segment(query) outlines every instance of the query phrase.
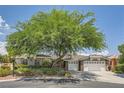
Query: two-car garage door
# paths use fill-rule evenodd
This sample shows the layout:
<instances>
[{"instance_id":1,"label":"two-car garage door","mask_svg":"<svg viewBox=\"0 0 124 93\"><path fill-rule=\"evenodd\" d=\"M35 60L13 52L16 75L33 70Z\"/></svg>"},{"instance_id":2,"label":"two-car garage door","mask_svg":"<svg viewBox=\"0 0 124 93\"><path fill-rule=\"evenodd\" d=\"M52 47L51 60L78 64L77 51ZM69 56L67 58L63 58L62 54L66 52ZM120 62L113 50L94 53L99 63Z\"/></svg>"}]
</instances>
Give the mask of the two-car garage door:
<instances>
[{"instance_id":1,"label":"two-car garage door","mask_svg":"<svg viewBox=\"0 0 124 93\"><path fill-rule=\"evenodd\" d=\"M105 71L106 70L105 67L106 69L105 62L106 61L84 61L83 64L83 68L84 70L82 71ZM80 66L79 67L79 63L80 62L76 61L71 62L73 61L69 62L68 63L68 70L78 71Z\"/></svg>"},{"instance_id":2,"label":"two-car garage door","mask_svg":"<svg viewBox=\"0 0 124 93\"><path fill-rule=\"evenodd\" d=\"M84 61L84 71L105 71L105 61Z\"/></svg>"}]
</instances>

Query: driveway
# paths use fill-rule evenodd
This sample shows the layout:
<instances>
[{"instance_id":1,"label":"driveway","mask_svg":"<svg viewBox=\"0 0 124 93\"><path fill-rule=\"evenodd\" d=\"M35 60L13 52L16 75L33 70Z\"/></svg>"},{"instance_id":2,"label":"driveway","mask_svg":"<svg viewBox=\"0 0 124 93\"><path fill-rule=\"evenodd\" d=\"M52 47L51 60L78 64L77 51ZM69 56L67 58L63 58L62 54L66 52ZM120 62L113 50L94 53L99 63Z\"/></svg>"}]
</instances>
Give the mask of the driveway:
<instances>
[{"instance_id":1,"label":"driveway","mask_svg":"<svg viewBox=\"0 0 124 93\"><path fill-rule=\"evenodd\" d=\"M101 71L96 72L91 72L99 76L96 77L97 81L106 82L115 83L124 84L124 74L116 74L112 72L105 71L101 72L103 71L100 72Z\"/></svg>"},{"instance_id":2,"label":"driveway","mask_svg":"<svg viewBox=\"0 0 124 93\"><path fill-rule=\"evenodd\" d=\"M114 83L124 84L124 74L116 74L112 72L104 71L94 71L92 72L76 72L78 73L74 72L73 71L73 76L76 78L78 78L82 80L93 81L105 82Z\"/></svg>"}]
</instances>

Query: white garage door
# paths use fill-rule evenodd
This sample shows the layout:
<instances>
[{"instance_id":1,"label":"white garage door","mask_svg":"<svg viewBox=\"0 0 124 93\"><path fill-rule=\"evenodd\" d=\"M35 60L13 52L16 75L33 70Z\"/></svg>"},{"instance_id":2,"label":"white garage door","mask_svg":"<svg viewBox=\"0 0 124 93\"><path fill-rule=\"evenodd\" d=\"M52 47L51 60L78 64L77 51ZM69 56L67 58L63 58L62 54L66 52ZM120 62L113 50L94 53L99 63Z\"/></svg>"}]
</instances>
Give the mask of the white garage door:
<instances>
[{"instance_id":1,"label":"white garage door","mask_svg":"<svg viewBox=\"0 0 124 93\"><path fill-rule=\"evenodd\" d=\"M74 61L75 62L68 62L68 70L78 71L78 62Z\"/></svg>"},{"instance_id":2,"label":"white garage door","mask_svg":"<svg viewBox=\"0 0 124 93\"><path fill-rule=\"evenodd\" d=\"M84 71L105 71L105 61L84 61Z\"/></svg>"}]
</instances>

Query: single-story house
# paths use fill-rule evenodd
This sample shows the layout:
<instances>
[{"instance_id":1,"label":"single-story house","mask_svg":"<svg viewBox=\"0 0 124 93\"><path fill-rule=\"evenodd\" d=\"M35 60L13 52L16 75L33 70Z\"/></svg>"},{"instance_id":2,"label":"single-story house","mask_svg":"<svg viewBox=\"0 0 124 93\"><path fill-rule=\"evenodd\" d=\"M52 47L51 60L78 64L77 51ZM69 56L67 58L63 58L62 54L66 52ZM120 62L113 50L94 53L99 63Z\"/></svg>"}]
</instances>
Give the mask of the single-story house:
<instances>
[{"instance_id":1,"label":"single-story house","mask_svg":"<svg viewBox=\"0 0 124 93\"><path fill-rule=\"evenodd\" d=\"M66 70L82 71L103 71L114 70L115 66L117 63L116 59L111 58L111 57L99 55L92 55L88 56L78 55L68 55L63 58L64 62L56 65L63 68ZM17 64L26 64L30 66L38 65L42 65L42 63L44 60L51 61L52 59L56 59L56 56L42 55L38 55L29 59L23 56L16 57L15 60Z\"/></svg>"}]
</instances>

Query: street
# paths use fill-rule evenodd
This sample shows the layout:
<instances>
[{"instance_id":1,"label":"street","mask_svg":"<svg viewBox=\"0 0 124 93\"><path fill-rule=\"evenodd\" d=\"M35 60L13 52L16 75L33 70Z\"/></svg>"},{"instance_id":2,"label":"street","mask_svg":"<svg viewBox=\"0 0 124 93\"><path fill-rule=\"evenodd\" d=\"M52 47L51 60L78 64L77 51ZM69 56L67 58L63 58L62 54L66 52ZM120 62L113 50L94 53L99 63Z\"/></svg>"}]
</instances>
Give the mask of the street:
<instances>
[{"instance_id":1,"label":"street","mask_svg":"<svg viewBox=\"0 0 124 93\"><path fill-rule=\"evenodd\" d=\"M0 82L0 88L124 88L124 84L110 83L101 82L95 81L82 81L79 83L74 84L76 83L62 83L64 84L60 83L62 84L57 84L54 82L48 82L44 83L43 81L37 80L30 80L28 81L21 80L17 81L12 81Z\"/></svg>"}]
</instances>

